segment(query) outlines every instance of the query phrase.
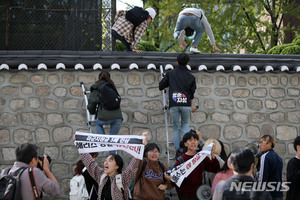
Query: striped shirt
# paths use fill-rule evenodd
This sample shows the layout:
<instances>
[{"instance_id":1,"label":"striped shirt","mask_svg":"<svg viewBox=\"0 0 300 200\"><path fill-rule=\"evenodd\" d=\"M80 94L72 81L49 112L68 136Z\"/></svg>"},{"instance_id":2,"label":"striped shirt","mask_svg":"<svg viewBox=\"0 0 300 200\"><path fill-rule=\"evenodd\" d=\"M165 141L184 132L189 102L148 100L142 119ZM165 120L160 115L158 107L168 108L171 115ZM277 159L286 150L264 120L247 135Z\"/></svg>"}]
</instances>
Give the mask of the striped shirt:
<instances>
[{"instance_id":1,"label":"striped shirt","mask_svg":"<svg viewBox=\"0 0 300 200\"><path fill-rule=\"evenodd\" d=\"M134 42L133 40L133 36L132 32L134 25L129 21L125 18L125 15L126 11L122 10L120 10L115 17L115 23L112 28L114 30L120 35L123 36L128 43L131 43L131 48L133 49L137 49L137 46L143 34L146 29L148 24L146 20L136 27L134 36L135 36Z\"/></svg>"}]
</instances>

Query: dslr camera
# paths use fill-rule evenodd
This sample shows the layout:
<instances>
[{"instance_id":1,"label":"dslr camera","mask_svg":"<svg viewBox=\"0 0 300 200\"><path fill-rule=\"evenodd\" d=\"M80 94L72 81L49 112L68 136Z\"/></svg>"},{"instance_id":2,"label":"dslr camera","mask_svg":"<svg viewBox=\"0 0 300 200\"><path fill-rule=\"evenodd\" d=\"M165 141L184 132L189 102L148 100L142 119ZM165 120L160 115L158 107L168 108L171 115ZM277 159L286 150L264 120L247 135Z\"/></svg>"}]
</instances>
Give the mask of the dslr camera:
<instances>
[{"instance_id":1,"label":"dslr camera","mask_svg":"<svg viewBox=\"0 0 300 200\"><path fill-rule=\"evenodd\" d=\"M38 163L37 168L41 169L43 172L43 164L44 156L38 156L38 160L42 161L42 167L38 161ZM48 155L46 155L46 157L49 162L50 165L51 162L51 157Z\"/></svg>"}]
</instances>

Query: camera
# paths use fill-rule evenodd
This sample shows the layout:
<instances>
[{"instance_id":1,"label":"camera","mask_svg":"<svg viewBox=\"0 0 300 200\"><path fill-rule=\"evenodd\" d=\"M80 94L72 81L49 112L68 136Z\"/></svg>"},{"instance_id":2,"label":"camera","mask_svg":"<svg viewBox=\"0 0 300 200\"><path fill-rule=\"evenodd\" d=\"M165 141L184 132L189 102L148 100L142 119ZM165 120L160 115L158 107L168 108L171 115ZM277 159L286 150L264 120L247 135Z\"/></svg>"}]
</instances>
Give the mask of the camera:
<instances>
[{"instance_id":1,"label":"camera","mask_svg":"<svg viewBox=\"0 0 300 200\"><path fill-rule=\"evenodd\" d=\"M43 164L44 156L38 156L38 160L42 161L42 167L38 161L37 169L38 168L42 170L43 170ZM51 162L51 157L48 155L46 155L46 157L49 162L50 165Z\"/></svg>"}]
</instances>

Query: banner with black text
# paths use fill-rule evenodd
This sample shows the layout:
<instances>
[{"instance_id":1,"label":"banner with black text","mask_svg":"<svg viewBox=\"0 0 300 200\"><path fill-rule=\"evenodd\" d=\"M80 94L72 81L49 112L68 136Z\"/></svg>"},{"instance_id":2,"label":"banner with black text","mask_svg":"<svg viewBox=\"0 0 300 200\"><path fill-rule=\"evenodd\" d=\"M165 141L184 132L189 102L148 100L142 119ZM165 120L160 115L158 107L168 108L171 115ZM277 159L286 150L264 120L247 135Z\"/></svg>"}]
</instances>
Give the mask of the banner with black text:
<instances>
[{"instance_id":1,"label":"banner with black text","mask_svg":"<svg viewBox=\"0 0 300 200\"><path fill-rule=\"evenodd\" d=\"M107 135L95 134L80 132L76 131L75 136L76 138L74 143L80 154L85 153L98 152L107 151L122 150L130 154L136 158L142 160L144 151L144 146L142 142L145 137L144 136L130 135Z\"/></svg>"},{"instance_id":2,"label":"banner with black text","mask_svg":"<svg viewBox=\"0 0 300 200\"><path fill-rule=\"evenodd\" d=\"M171 181L175 183L179 188L185 178L202 162L205 158L211 154L212 146L213 148L213 143L211 143L204 149L196 154L192 158L170 170L166 173L170 174L171 178Z\"/></svg>"}]
</instances>

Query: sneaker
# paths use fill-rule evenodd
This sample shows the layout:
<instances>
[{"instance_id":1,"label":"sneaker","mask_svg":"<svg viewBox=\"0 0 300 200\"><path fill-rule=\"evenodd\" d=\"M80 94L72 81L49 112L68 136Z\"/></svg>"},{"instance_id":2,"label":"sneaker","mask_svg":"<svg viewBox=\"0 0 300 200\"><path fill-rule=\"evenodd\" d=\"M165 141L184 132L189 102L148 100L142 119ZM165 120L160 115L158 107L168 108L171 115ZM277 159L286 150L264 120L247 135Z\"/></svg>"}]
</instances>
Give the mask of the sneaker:
<instances>
[{"instance_id":1,"label":"sneaker","mask_svg":"<svg viewBox=\"0 0 300 200\"><path fill-rule=\"evenodd\" d=\"M186 34L185 30L182 30L180 33L179 37L178 38L179 45L182 45L183 41L184 43L185 32Z\"/></svg>"},{"instance_id":2,"label":"sneaker","mask_svg":"<svg viewBox=\"0 0 300 200\"><path fill-rule=\"evenodd\" d=\"M202 53L196 48L191 47L190 50L191 53Z\"/></svg>"}]
</instances>

